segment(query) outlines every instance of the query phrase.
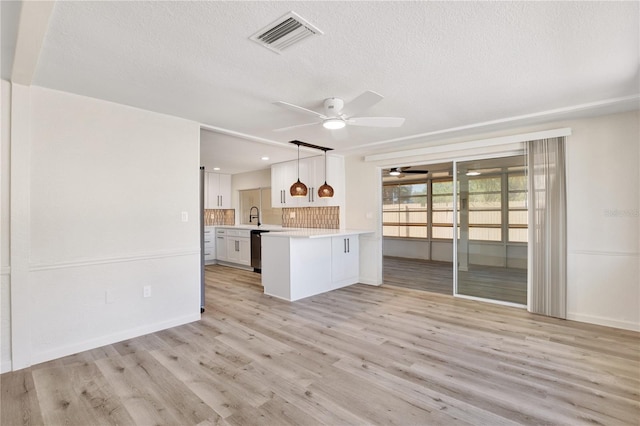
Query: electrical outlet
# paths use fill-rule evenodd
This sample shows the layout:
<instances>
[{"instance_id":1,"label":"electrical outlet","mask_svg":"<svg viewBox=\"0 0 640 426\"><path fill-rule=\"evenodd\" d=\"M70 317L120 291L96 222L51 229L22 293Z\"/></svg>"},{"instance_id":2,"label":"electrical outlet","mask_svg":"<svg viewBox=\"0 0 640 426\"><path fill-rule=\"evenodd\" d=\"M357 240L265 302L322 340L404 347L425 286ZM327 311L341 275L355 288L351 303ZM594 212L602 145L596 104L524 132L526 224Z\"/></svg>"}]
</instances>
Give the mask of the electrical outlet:
<instances>
[{"instance_id":1,"label":"electrical outlet","mask_svg":"<svg viewBox=\"0 0 640 426\"><path fill-rule=\"evenodd\" d=\"M148 298L151 297L151 286L148 285L143 287L143 296L144 298Z\"/></svg>"},{"instance_id":2,"label":"electrical outlet","mask_svg":"<svg viewBox=\"0 0 640 426\"><path fill-rule=\"evenodd\" d=\"M296 215L295 211L291 211L293 212L290 212L290 219L295 219Z\"/></svg>"}]
</instances>

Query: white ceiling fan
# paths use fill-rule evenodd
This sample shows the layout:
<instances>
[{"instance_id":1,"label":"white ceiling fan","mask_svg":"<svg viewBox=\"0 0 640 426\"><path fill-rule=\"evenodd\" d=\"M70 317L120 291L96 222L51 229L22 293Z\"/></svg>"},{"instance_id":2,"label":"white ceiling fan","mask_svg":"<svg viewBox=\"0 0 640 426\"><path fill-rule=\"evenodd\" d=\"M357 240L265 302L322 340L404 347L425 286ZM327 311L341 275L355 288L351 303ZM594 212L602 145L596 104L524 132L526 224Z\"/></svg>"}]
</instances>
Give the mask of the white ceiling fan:
<instances>
[{"instance_id":1,"label":"white ceiling fan","mask_svg":"<svg viewBox=\"0 0 640 426\"><path fill-rule=\"evenodd\" d=\"M341 98L328 98L324 100L324 113L320 113L303 107L282 101L275 102L275 104L289 109L295 111L314 116L318 119L311 123L300 124L277 129L274 131L283 131L296 128L320 124L324 127L332 130L344 128L347 125L377 127L400 127L406 119L398 117L358 117L357 114L371 107L382 100L384 96L372 91L366 91L360 95L346 105Z\"/></svg>"}]
</instances>

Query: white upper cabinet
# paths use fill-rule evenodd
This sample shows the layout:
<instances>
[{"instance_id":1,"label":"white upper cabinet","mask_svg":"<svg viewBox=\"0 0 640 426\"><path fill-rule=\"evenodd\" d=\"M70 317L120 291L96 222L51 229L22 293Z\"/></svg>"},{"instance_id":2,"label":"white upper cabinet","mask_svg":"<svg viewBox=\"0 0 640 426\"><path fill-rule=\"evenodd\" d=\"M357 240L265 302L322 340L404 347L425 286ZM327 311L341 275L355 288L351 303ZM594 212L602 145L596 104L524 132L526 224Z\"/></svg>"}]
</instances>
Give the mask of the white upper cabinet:
<instances>
[{"instance_id":1,"label":"white upper cabinet","mask_svg":"<svg viewBox=\"0 0 640 426\"><path fill-rule=\"evenodd\" d=\"M292 197L289 190L291 185L298 180L298 166L297 161L291 161L288 162L271 165L271 180L272 202L272 207L276 208L289 207L298 207L299 199L298 197ZM300 179L304 184L305 172L305 167L300 163Z\"/></svg>"},{"instance_id":2,"label":"white upper cabinet","mask_svg":"<svg viewBox=\"0 0 640 426\"><path fill-rule=\"evenodd\" d=\"M314 166L309 168L313 171L313 176L310 180L313 185L313 196L311 200L311 205L320 207L325 206L344 206L345 181L344 176L344 161L342 157L336 157L327 155L326 174L325 173L325 161L324 156L316 157L311 158ZM325 182L334 189L334 196L329 198L320 198L318 195L318 190Z\"/></svg>"},{"instance_id":3,"label":"white upper cabinet","mask_svg":"<svg viewBox=\"0 0 640 426\"><path fill-rule=\"evenodd\" d=\"M298 180L298 164L297 160L271 165L272 207L308 207L331 206L344 206L344 161L342 157L327 156L327 167L326 182L334 188L334 198L318 198L318 188L325 183L325 172L324 155L300 159L299 170L300 181L308 187L307 197L291 197L289 190L290 186Z\"/></svg>"},{"instance_id":4,"label":"white upper cabinet","mask_svg":"<svg viewBox=\"0 0 640 426\"><path fill-rule=\"evenodd\" d=\"M232 175L206 172L205 175L205 209L231 209L231 176Z\"/></svg>"}]
</instances>

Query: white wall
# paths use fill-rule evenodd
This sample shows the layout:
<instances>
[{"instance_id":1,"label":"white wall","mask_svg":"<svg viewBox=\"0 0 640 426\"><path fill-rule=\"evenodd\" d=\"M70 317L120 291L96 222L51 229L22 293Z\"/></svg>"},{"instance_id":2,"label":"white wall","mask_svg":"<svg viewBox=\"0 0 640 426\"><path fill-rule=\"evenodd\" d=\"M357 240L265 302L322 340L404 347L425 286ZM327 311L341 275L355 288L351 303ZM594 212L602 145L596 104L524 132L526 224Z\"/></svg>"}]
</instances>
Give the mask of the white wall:
<instances>
[{"instance_id":1,"label":"white wall","mask_svg":"<svg viewBox=\"0 0 640 426\"><path fill-rule=\"evenodd\" d=\"M567 145L568 260L568 317L577 320L640 330L640 273L639 248L640 172L640 114L635 112L585 120L576 125Z\"/></svg>"},{"instance_id":2,"label":"white wall","mask_svg":"<svg viewBox=\"0 0 640 426\"><path fill-rule=\"evenodd\" d=\"M11 240L12 360L14 369L165 328L197 320L200 316L199 249L199 124L181 119L103 101L36 87L14 85L12 101L11 168ZM151 298L143 298L143 286L151 286ZM182 223L181 212L187 212L190 220Z\"/></svg>"},{"instance_id":3,"label":"white wall","mask_svg":"<svg viewBox=\"0 0 640 426\"><path fill-rule=\"evenodd\" d=\"M10 293L10 217L9 213L10 209L10 118L11 85L8 81L2 80L0 89L1 101L0 111L2 115L0 130L0 206L1 210L0 219L0 337L0 372L5 372L11 370L11 316Z\"/></svg>"},{"instance_id":4,"label":"white wall","mask_svg":"<svg viewBox=\"0 0 640 426\"><path fill-rule=\"evenodd\" d=\"M581 321L640 331L640 230L638 212L640 205L640 177L639 173L640 145L639 113L636 111L585 119L560 121L548 124L518 128L491 133L440 141L440 144L469 141L567 127L572 128L572 135L567 138L568 246L568 318ZM407 164L426 164L465 158L492 152L509 152L518 146L499 146L462 151L436 152L373 162L365 162L362 156L351 156L346 159L347 183L347 227L374 230L375 236L363 241L362 248L361 273L368 283L378 284L382 282L381 257L382 253L381 224L380 179L379 168ZM425 142L424 146L434 146L434 142Z\"/></svg>"}]
</instances>

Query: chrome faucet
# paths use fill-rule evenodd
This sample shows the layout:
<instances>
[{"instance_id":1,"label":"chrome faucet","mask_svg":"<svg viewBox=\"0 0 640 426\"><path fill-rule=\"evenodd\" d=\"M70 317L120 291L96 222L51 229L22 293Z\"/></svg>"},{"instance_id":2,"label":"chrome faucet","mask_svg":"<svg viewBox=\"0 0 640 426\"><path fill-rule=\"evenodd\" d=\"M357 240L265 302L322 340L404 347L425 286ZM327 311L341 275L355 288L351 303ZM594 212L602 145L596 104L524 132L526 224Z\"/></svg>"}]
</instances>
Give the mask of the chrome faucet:
<instances>
[{"instance_id":1,"label":"chrome faucet","mask_svg":"<svg viewBox=\"0 0 640 426\"><path fill-rule=\"evenodd\" d=\"M257 219L257 225L259 226L261 225L259 215L259 209L257 206L253 206L250 208L249 217L249 223L252 223L253 219ZM253 215L253 211L255 208L256 213L254 214Z\"/></svg>"}]
</instances>

